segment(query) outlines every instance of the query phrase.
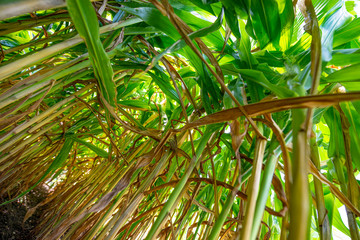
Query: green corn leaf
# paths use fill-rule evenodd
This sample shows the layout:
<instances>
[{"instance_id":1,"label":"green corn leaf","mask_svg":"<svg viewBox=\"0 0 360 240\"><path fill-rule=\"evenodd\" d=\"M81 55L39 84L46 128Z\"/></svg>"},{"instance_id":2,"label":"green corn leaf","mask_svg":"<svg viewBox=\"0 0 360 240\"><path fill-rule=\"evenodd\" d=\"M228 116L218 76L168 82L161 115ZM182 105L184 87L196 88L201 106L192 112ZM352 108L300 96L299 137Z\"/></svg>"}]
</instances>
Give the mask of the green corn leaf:
<instances>
[{"instance_id":1,"label":"green corn leaf","mask_svg":"<svg viewBox=\"0 0 360 240\"><path fill-rule=\"evenodd\" d=\"M360 63L360 51L357 49L342 49L340 50L334 50L332 54L332 59L328 64L328 65L343 66L351 65Z\"/></svg>"},{"instance_id":2,"label":"green corn leaf","mask_svg":"<svg viewBox=\"0 0 360 240\"><path fill-rule=\"evenodd\" d=\"M242 77L243 78L260 85L276 94L280 97L282 98L289 97L294 97L296 94L291 90L287 88L280 86L276 86L276 85L269 82L261 71L254 70L248 69L239 69L235 67L231 64L227 64L222 66L223 71L227 73L236 76L238 76L240 73Z\"/></svg>"},{"instance_id":3,"label":"green corn leaf","mask_svg":"<svg viewBox=\"0 0 360 240\"><path fill-rule=\"evenodd\" d=\"M339 82L337 83L350 82L359 81L359 76L360 64L357 64L350 66L334 72L330 74L325 78L327 82Z\"/></svg>"},{"instance_id":4,"label":"green corn leaf","mask_svg":"<svg viewBox=\"0 0 360 240\"><path fill-rule=\"evenodd\" d=\"M209 26L193 32L188 35L191 40L201 37L205 36L217 30L221 27L224 13L224 9L222 9L220 14L214 23ZM184 40L180 39L173 44L164 51L156 56L152 61L153 66L154 65L166 54L172 53L177 51L187 46Z\"/></svg>"},{"instance_id":5,"label":"green corn leaf","mask_svg":"<svg viewBox=\"0 0 360 240\"><path fill-rule=\"evenodd\" d=\"M335 31L342 26L348 21L351 19L352 15L347 12L345 7L345 3L343 1L339 1L339 2L335 7L335 11L330 13L329 15L322 24L321 27L322 34L321 38L322 52L322 61L326 61L326 62L330 61L332 57L333 37Z\"/></svg>"},{"instance_id":6,"label":"green corn leaf","mask_svg":"<svg viewBox=\"0 0 360 240\"><path fill-rule=\"evenodd\" d=\"M106 53L100 40L99 29L98 25L97 18L95 11L89 0L68 0L67 3L68 10L76 28L80 35L84 39L89 52L90 58L94 69L95 75L97 78L100 89L100 91L104 98L110 105L115 106L116 93L116 89L115 84L113 80L113 72L109 57Z\"/></svg>"},{"instance_id":7,"label":"green corn leaf","mask_svg":"<svg viewBox=\"0 0 360 240\"><path fill-rule=\"evenodd\" d=\"M84 140L75 136L73 136L72 139L77 142L87 147L88 148L92 151L99 156L104 158L108 158L108 153L104 150Z\"/></svg>"},{"instance_id":8,"label":"green corn leaf","mask_svg":"<svg viewBox=\"0 0 360 240\"><path fill-rule=\"evenodd\" d=\"M252 26L257 39L258 39L261 48L264 48L268 43L272 42L276 47L279 41L281 30L281 24L278 7L277 1L273 0L251 0L250 13L250 18L252 22Z\"/></svg>"},{"instance_id":9,"label":"green corn leaf","mask_svg":"<svg viewBox=\"0 0 360 240\"><path fill-rule=\"evenodd\" d=\"M156 75L149 72L149 74L152 78L154 81L159 87L166 95L167 96L172 99L179 103L180 103L179 97L178 97L175 89L171 85L169 79L168 81Z\"/></svg>"},{"instance_id":10,"label":"green corn leaf","mask_svg":"<svg viewBox=\"0 0 360 240\"><path fill-rule=\"evenodd\" d=\"M357 18L338 29L337 30L334 35L334 41L333 43L334 47L337 47L341 45L351 41L351 40L358 39L360 35L360 18Z\"/></svg>"},{"instance_id":11,"label":"green corn leaf","mask_svg":"<svg viewBox=\"0 0 360 240\"><path fill-rule=\"evenodd\" d=\"M150 106L146 103L140 100L124 100L122 101L118 101L118 104L126 108L126 107L135 108L142 110L150 110Z\"/></svg>"}]
</instances>

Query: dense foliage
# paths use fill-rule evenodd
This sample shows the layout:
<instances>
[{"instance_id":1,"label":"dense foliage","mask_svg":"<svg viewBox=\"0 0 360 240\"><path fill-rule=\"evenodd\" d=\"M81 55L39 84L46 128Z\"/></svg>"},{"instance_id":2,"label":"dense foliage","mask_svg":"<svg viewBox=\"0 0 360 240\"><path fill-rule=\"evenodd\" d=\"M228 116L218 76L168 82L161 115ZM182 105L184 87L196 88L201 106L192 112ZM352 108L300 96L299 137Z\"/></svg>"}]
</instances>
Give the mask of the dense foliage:
<instances>
[{"instance_id":1,"label":"dense foliage","mask_svg":"<svg viewBox=\"0 0 360 240\"><path fill-rule=\"evenodd\" d=\"M359 71L360 67L360 34L359 1L337 0L147 0L106 0L102 1L76 0L58 1L17 0L0 2L0 195L3 207L15 202L28 205L25 223L40 207L42 216L33 232L39 239L261 239L332 239L336 234L359 240L360 193L358 179L360 164L360 101ZM38 186L49 189L44 200L30 207L28 193Z\"/></svg>"}]
</instances>

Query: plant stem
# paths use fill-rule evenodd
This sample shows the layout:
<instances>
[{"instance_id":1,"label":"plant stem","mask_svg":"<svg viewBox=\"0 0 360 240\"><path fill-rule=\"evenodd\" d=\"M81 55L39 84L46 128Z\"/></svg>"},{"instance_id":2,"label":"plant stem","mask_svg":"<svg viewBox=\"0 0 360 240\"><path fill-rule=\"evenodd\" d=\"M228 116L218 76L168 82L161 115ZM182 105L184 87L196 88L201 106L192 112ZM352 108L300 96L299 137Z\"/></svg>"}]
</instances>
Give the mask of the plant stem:
<instances>
[{"instance_id":1,"label":"plant stem","mask_svg":"<svg viewBox=\"0 0 360 240\"><path fill-rule=\"evenodd\" d=\"M188 179L192 173L199 160L202 153L212 134L211 132L207 131L201 139L201 142L200 142L195 155L193 157L187 169L187 170L178 183L169 197L169 198L161 211L155 222L152 226L146 238L144 239L148 240L156 238L156 234L160 231L160 228L164 221L165 217L167 217L172 207L175 203L182 190L187 182Z\"/></svg>"},{"instance_id":2,"label":"plant stem","mask_svg":"<svg viewBox=\"0 0 360 240\"><path fill-rule=\"evenodd\" d=\"M305 110L299 109L292 110L293 120L293 162L292 166L293 178L290 195L290 226L289 239L296 240L300 240L309 239L310 221L310 202L308 178L307 154L308 149L307 144L307 136L306 131L303 125L305 121L306 115Z\"/></svg>"},{"instance_id":3,"label":"plant stem","mask_svg":"<svg viewBox=\"0 0 360 240\"><path fill-rule=\"evenodd\" d=\"M331 239L331 230L325 204L324 196L322 183L317 179L315 177L314 182L315 190L316 204L318 215L318 224L320 236L320 240ZM311 159L315 166L320 170L320 160L317 143L316 141L316 137L315 133L313 133L310 139L310 141Z\"/></svg>"},{"instance_id":4,"label":"plant stem","mask_svg":"<svg viewBox=\"0 0 360 240\"><path fill-rule=\"evenodd\" d=\"M260 182L261 171L263 159L266 143L266 139L259 138L256 143L255 150L255 154L253 168L251 177L249 181L247 191L248 199L246 203L245 217L243 225L243 229L241 231L241 239L250 239L252 232L254 220L255 213L255 209L258 207L256 199L258 198Z\"/></svg>"},{"instance_id":5,"label":"plant stem","mask_svg":"<svg viewBox=\"0 0 360 240\"><path fill-rule=\"evenodd\" d=\"M274 154L270 154L268 158L269 158L266 164L262 178L261 182L260 187L261 190L257 199L255 212L254 214L254 218L252 226L251 238L249 239L255 239L259 231L260 226L263 215L268 197L272 180L277 162L278 158Z\"/></svg>"},{"instance_id":6,"label":"plant stem","mask_svg":"<svg viewBox=\"0 0 360 240\"><path fill-rule=\"evenodd\" d=\"M357 207L359 207L359 186L356 179L355 179L352 159L351 155L350 136L349 130L350 124L347 119L345 114L339 105L336 109L339 111L340 115L342 129L345 151L345 164L347 171L348 178L347 191L347 195L350 201ZM349 226L352 239L360 239L360 236L358 226L356 222L356 218L353 212L346 208L347 211Z\"/></svg>"}]
</instances>

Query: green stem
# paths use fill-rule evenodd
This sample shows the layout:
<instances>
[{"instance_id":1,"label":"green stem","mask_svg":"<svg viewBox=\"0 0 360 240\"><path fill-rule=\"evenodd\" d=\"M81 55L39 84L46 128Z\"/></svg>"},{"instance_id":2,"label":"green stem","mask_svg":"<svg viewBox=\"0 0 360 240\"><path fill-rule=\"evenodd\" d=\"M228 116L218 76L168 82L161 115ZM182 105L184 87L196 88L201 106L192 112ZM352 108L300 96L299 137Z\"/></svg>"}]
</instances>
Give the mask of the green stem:
<instances>
[{"instance_id":1,"label":"green stem","mask_svg":"<svg viewBox=\"0 0 360 240\"><path fill-rule=\"evenodd\" d=\"M259 138L256 143L255 149L255 153L252 174L248 184L247 191L248 198L246 204L245 217L243 225L243 228L241 232L241 239L250 239L253 230L254 224L255 213L257 206L258 208L256 199L258 198L260 182L261 172L266 143L267 143L266 139Z\"/></svg>"},{"instance_id":2,"label":"green stem","mask_svg":"<svg viewBox=\"0 0 360 240\"><path fill-rule=\"evenodd\" d=\"M344 173L343 170L343 166L338 156L333 157L333 162L337 177L340 184L341 191L348 196L348 191ZM351 237L351 239L359 240L360 238L357 227L356 218L355 214L350 210L346 207L345 206L348 220Z\"/></svg>"},{"instance_id":3,"label":"green stem","mask_svg":"<svg viewBox=\"0 0 360 240\"><path fill-rule=\"evenodd\" d=\"M348 178L347 191L347 195L350 201L358 208L359 206L359 186L356 179L355 179L351 154L350 143L350 135L349 130L350 124L340 106L336 108L339 111L340 115L342 129L345 151L345 164L347 171ZM354 213L347 208L346 208L351 236L351 238L356 240L360 239L360 236Z\"/></svg>"},{"instance_id":4,"label":"green stem","mask_svg":"<svg viewBox=\"0 0 360 240\"><path fill-rule=\"evenodd\" d=\"M316 178L314 179L315 193L318 216L318 225L319 229L320 237L321 240L329 239L330 240L331 238L331 230L329 221L325 204L323 189L322 183L317 179ZM318 169L320 169L320 159L318 150L318 146L316 141L316 137L314 133L310 139L311 160Z\"/></svg>"},{"instance_id":5,"label":"green stem","mask_svg":"<svg viewBox=\"0 0 360 240\"><path fill-rule=\"evenodd\" d=\"M290 200L290 224L289 239L296 240L302 240L309 239L310 221L310 200L308 178L307 173L308 175L307 153L308 149L307 144L307 135L304 126L306 115L305 110L301 109L292 109L293 121L293 162L292 167L293 177L293 181L291 185Z\"/></svg>"},{"instance_id":6,"label":"green stem","mask_svg":"<svg viewBox=\"0 0 360 240\"><path fill-rule=\"evenodd\" d=\"M253 225L250 239L255 239L258 233L265 208L269 193L271 184L278 158L274 154L270 154L267 162L264 171L260 186L261 191L260 192L256 203L256 207L254 215Z\"/></svg>"},{"instance_id":7,"label":"green stem","mask_svg":"<svg viewBox=\"0 0 360 240\"><path fill-rule=\"evenodd\" d=\"M214 240L219 238L219 233L220 235L221 230L230 210L233 205L235 198L240 187L240 185L241 184L237 183L227 198L227 199L219 216L215 222L213 227L208 238L210 240Z\"/></svg>"}]
</instances>

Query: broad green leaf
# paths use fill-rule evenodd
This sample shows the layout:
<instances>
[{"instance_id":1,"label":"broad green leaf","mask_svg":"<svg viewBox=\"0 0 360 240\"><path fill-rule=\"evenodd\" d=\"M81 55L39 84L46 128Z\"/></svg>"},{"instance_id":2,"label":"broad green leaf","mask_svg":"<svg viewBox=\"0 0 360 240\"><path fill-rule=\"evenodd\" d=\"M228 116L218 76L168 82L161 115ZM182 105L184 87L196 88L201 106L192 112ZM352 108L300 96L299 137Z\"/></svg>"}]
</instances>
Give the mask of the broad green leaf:
<instances>
[{"instance_id":1,"label":"broad green leaf","mask_svg":"<svg viewBox=\"0 0 360 240\"><path fill-rule=\"evenodd\" d=\"M242 82L238 77L237 79L233 80L228 84L228 88L239 102L240 102L241 105L244 105L243 101L242 96L241 88L244 87ZM234 103L232 99L230 97L228 93L225 93L223 99L224 105L226 109L237 107Z\"/></svg>"},{"instance_id":2,"label":"broad green leaf","mask_svg":"<svg viewBox=\"0 0 360 240\"><path fill-rule=\"evenodd\" d=\"M281 23L281 27L282 31L285 30L289 30L289 29L293 23L294 19L294 15L293 2L290 0L277 0L277 2L279 10L280 19ZM291 37L287 40L290 41ZM288 45L289 43L285 44Z\"/></svg>"},{"instance_id":3,"label":"broad green leaf","mask_svg":"<svg viewBox=\"0 0 360 240\"><path fill-rule=\"evenodd\" d=\"M121 100L123 101L118 101L118 105L119 104L124 107L133 107L143 110L150 110L150 108L148 104L140 100Z\"/></svg>"},{"instance_id":4,"label":"broad green leaf","mask_svg":"<svg viewBox=\"0 0 360 240\"><path fill-rule=\"evenodd\" d=\"M351 40L358 39L360 35L360 18L356 18L347 24L338 29L337 30L334 35L334 43L333 41L334 47L337 47L341 45L351 41Z\"/></svg>"},{"instance_id":5,"label":"broad green leaf","mask_svg":"<svg viewBox=\"0 0 360 240\"><path fill-rule=\"evenodd\" d=\"M283 58L283 52L279 51L273 51L263 50L255 53L253 55L259 63L265 63L272 67L284 67L285 60Z\"/></svg>"},{"instance_id":6,"label":"broad green leaf","mask_svg":"<svg viewBox=\"0 0 360 240\"><path fill-rule=\"evenodd\" d=\"M76 136L73 136L72 139L77 142L85 146L95 153L95 154L104 158L108 158L108 153L104 150L84 140Z\"/></svg>"},{"instance_id":7,"label":"broad green leaf","mask_svg":"<svg viewBox=\"0 0 360 240\"><path fill-rule=\"evenodd\" d=\"M171 86L170 81L169 79L164 79L160 77L155 75L155 74L149 72L148 74L151 76L154 81L159 87L166 95L167 96L172 99L179 103L180 103L180 101L175 89Z\"/></svg>"},{"instance_id":8,"label":"broad green leaf","mask_svg":"<svg viewBox=\"0 0 360 240\"><path fill-rule=\"evenodd\" d=\"M214 112L214 110L219 110L220 106L219 102L221 94L219 88L211 77L210 73L208 71L205 67L205 65L203 65L203 69L202 73L198 79L198 83L201 88L201 97L203 101L206 112L210 114Z\"/></svg>"},{"instance_id":9,"label":"broad green leaf","mask_svg":"<svg viewBox=\"0 0 360 240\"><path fill-rule=\"evenodd\" d=\"M137 8L124 7L122 10L135 15L142 19L149 25L155 27L160 30L166 33L166 34L174 39L179 39L180 35L179 34L175 28L170 22L167 17L163 16L157 9L150 7L141 7Z\"/></svg>"},{"instance_id":10,"label":"broad green leaf","mask_svg":"<svg viewBox=\"0 0 360 240\"><path fill-rule=\"evenodd\" d=\"M212 32L217 30L221 27L223 18L224 10L222 9L221 13L214 23L211 25L207 27L193 32L188 35L191 40L195 39L196 38L205 36ZM166 54L172 53L177 51L181 49L186 46L185 40L181 39L180 39L173 44L164 51L156 56L152 61L153 66L155 64Z\"/></svg>"},{"instance_id":11,"label":"broad green leaf","mask_svg":"<svg viewBox=\"0 0 360 240\"><path fill-rule=\"evenodd\" d=\"M214 14L213 9L209 5L204 3L203 0L191 0L192 3L200 8L201 8L207 11L212 14ZM176 1L178 0L174 0Z\"/></svg>"},{"instance_id":12,"label":"broad green leaf","mask_svg":"<svg viewBox=\"0 0 360 240\"><path fill-rule=\"evenodd\" d=\"M250 4L250 0L241 0L237 1L227 0L221 0L222 3L224 7L231 10L235 10L236 14L241 18L246 19L248 16L249 8Z\"/></svg>"},{"instance_id":13,"label":"broad green leaf","mask_svg":"<svg viewBox=\"0 0 360 240\"><path fill-rule=\"evenodd\" d=\"M245 26L243 22L240 22L240 27L242 35L241 39L237 40L236 45L236 47L238 51L240 63L237 65L242 68L249 68L251 69L255 67L258 63L257 59L252 55L251 50L251 44L249 36L247 35L245 30Z\"/></svg>"},{"instance_id":14,"label":"broad green leaf","mask_svg":"<svg viewBox=\"0 0 360 240\"><path fill-rule=\"evenodd\" d=\"M326 82L336 82L340 83L345 82L356 82L360 80L359 76L360 64L354 64L356 65L349 66L340 70L334 72L330 74L325 78L326 80Z\"/></svg>"},{"instance_id":15,"label":"broad green leaf","mask_svg":"<svg viewBox=\"0 0 360 240\"><path fill-rule=\"evenodd\" d=\"M236 13L235 9L234 9L230 7L226 8L225 6L225 15L226 21L228 24L232 32L237 39L240 39L241 37L240 29L239 24L238 17Z\"/></svg>"},{"instance_id":16,"label":"broad green leaf","mask_svg":"<svg viewBox=\"0 0 360 240\"><path fill-rule=\"evenodd\" d=\"M290 97L294 97L296 94L292 91L284 87L278 86L275 85L269 82L265 77L262 72L256 70L244 69L238 69L234 67L234 66L230 64L227 64L222 66L224 72L236 76L239 74L241 75L243 79L251 81L258 84L271 91L277 95L282 98Z\"/></svg>"},{"instance_id":17,"label":"broad green leaf","mask_svg":"<svg viewBox=\"0 0 360 240\"><path fill-rule=\"evenodd\" d=\"M341 126L340 121L341 123L340 117L337 111L333 108L329 108L324 114L324 118L326 122L330 129L330 138L328 152L328 156L331 157L338 156L336 157L345 156L344 144L342 134Z\"/></svg>"},{"instance_id":18,"label":"broad green leaf","mask_svg":"<svg viewBox=\"0 0 360 240\"><path fill-rule=\"evenodd\" d=\"M328 63L329 65L342 66L346 66L360 63L360 51L357 49L342 49L340 50L334 50L332 54L332 60Z\"/></svg>"},{"instance_id":19,"label":"broad green leaf","mask_svg":"<svg viewBox=\"0 0 360 240\"><path fill-rule=\"evenodd\" d=\"M329 13L328 17L326 17L324 21L321 25L321 29L322 33L321 37L322 53L322 61L326 61L326 62L330 61L332 57L333 37L335 31L345 24L347 21L351 19L351 14L349 14L346 10L344 1L339 1L339 3L334 7L335 9Z\"/></svg>"},{"instance_id":20,"label":"broad green leaf","mask_svg":"<svg viewBox=\"0 0 360 240\"><path fill-rule=\"evenodd\" d=\"M113 81L113 73L109 57L106 53L100 40L99 29L97 19L94 8L89 0L68 0L67 3L69 13L80 35L84 39L88 49L90 57L99 85L101 94L103 95L105 99L110 105L115 106L116 93L116 89L115 84Z\"/></svg>"},{"instance_id":21,"label":"broad green leaf","mask_svg":"<svg viewBox=\"0 0 360 240\"><path fill-rule=\"evenodd\" d=\"M341 208L341 206L344 210L344 206L343 208L342 205L336 198L334 202L333 219L333 226L335 227L339 230L345 234L350 237L350 233L349 230L344 223L341 216L339 211Z\"/></svg>"},{"instance_id":22,"label":"broad green leaf","mask_svg":"<svg viewBox=\"0 0 360 240\"><path fill-rule=\"evenodd\" d=\"M352 104L346 103L341 103L340 105L345 114L346 118L350 125L349 127L350 143L350 150L353 163L358 167L360 166L360 149L356 146L360 146L360 133L359 135L360 124L358 120L360 116L353 106Z\"/></svg>"},{"instance_id":23,"label":"broad green leaf","mask_svg":"<svg viewBox=\"0 0 360 240\"><path fill-rule=\"evenodd\" d=\"M117 89L118 96L117 97L118 100L123 99L130 95L135 91L137 86L138 86L138 83L132 83L132 82L125 85L125 84L120 85Z\"/></svg>"},{"instance_id":24,"label":"broad green leaf","mask_svg":"<svg viewBox=\"0 0 360 240\"><path fill-rule=\"evenodd\" d=\"M250 17L256 38L259 42L261 48L263 48L270 42L274 44L274 46L278 46L281 30L281 23L279 13L278 5L277 1L273 0L251 0L250 11Z\"/></svg>"}]
</instances>

